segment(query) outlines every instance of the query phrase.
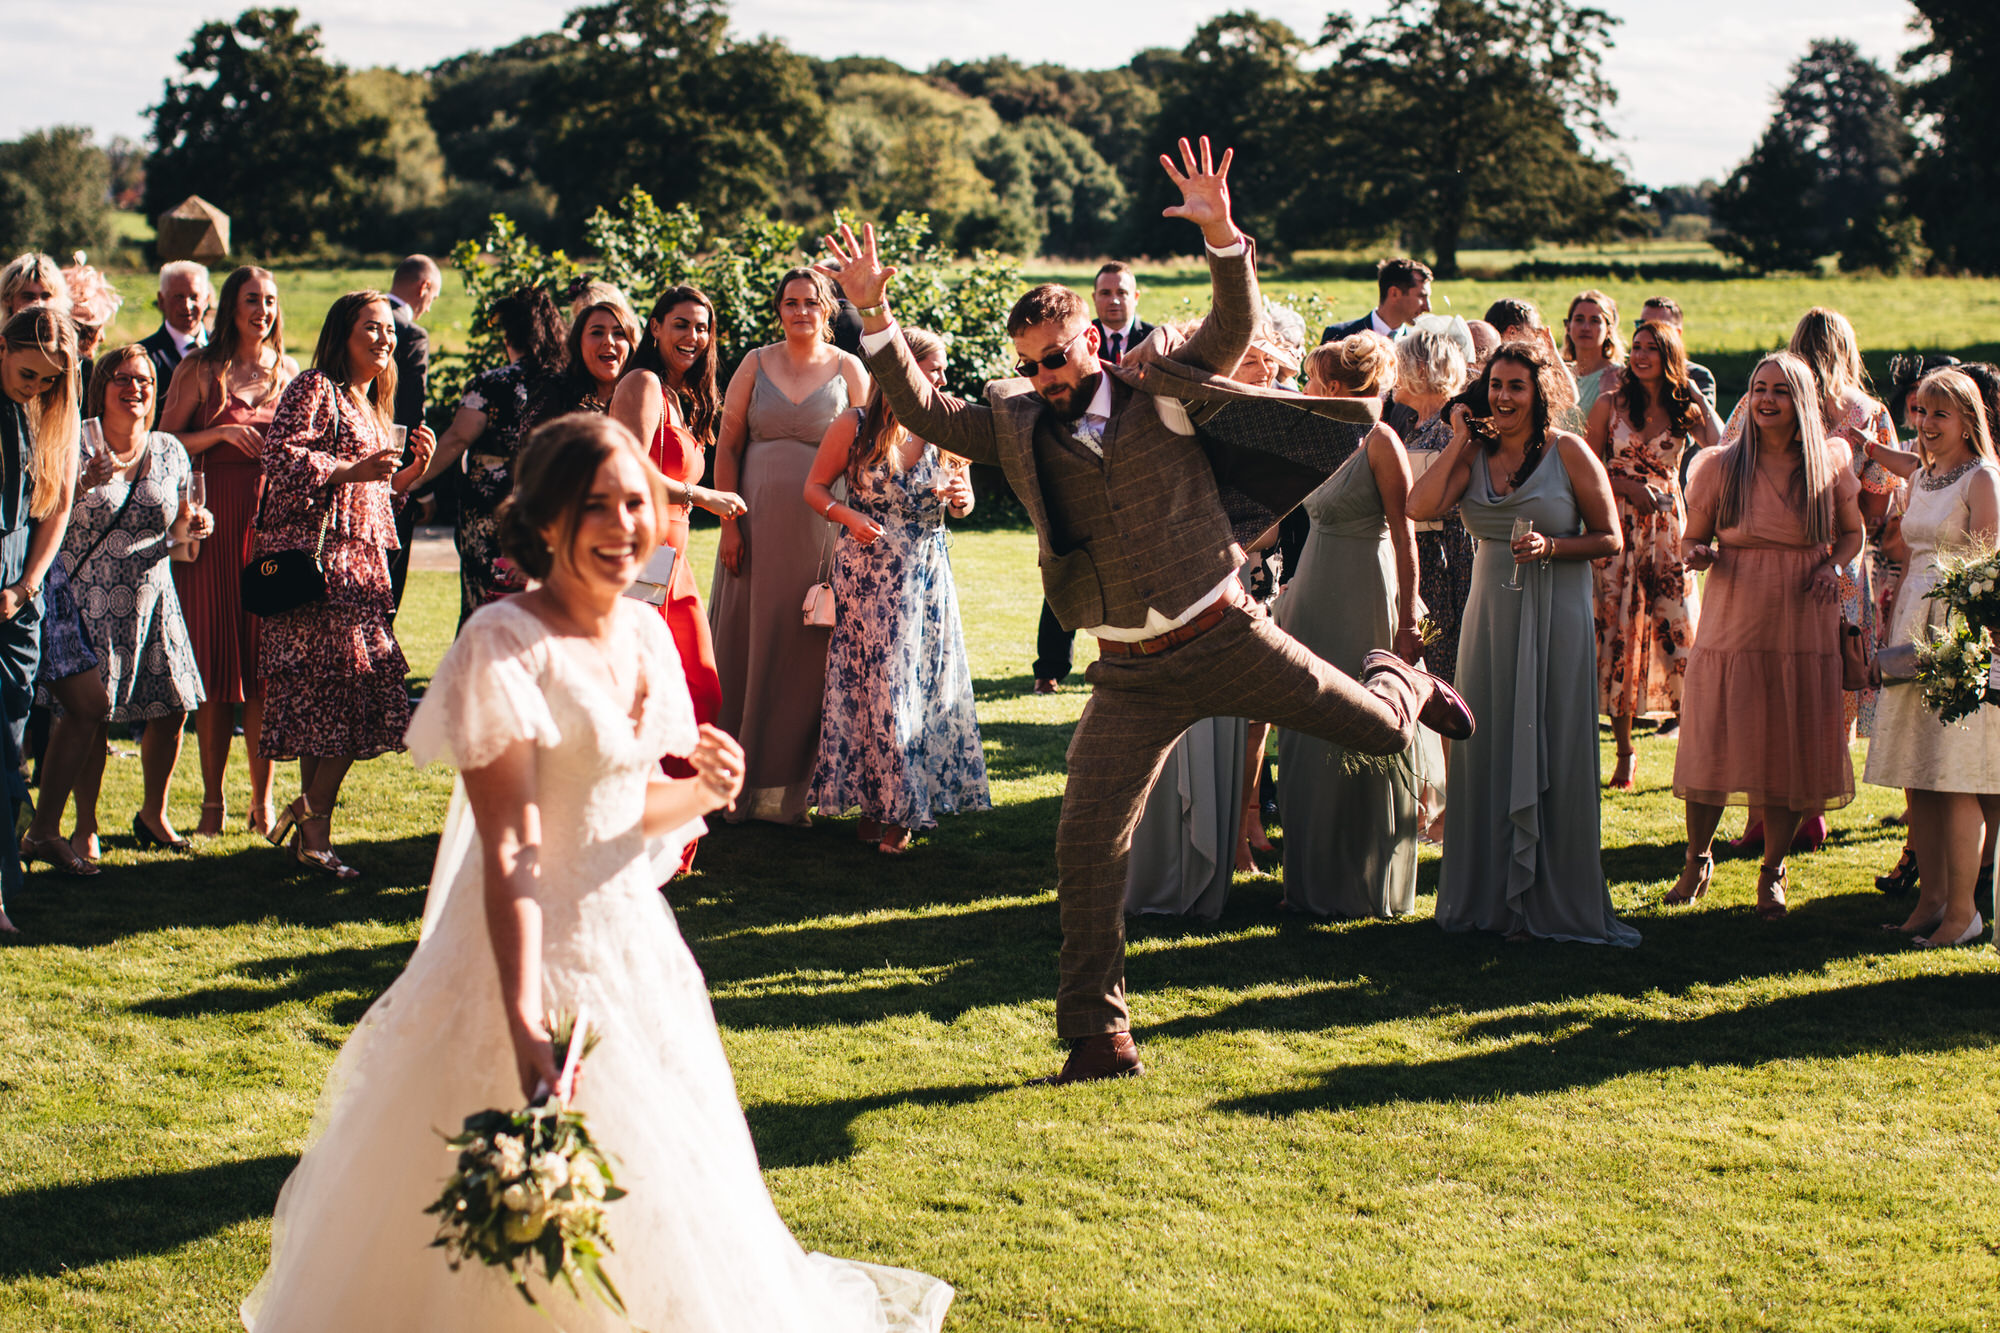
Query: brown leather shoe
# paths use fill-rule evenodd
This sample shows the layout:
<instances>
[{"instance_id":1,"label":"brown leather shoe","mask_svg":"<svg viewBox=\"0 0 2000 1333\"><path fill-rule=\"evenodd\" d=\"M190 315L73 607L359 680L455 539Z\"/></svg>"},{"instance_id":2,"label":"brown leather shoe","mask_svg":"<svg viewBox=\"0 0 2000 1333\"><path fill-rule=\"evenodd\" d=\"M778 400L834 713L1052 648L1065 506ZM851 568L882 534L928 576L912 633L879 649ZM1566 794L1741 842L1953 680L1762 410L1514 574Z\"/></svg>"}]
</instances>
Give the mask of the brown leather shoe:
<instances>
[{"instance_id":1,"label":"brown leather shoe","mask_svg":"<svg viewBox=\"0 0 2000 1333\"><path fill-rule=\"evenodd\" d=\"M1033 693L1039 695L1051 695L1057 692L1057 681L1047 678L1036 678L1033 685Z\"/></svg>"},{"instance_id":2,"label":"brown leather shoe","mask_svg":"<svg viewBox=\"0 0 2000 1333\"><path fill-rule=\"evenodd\" d=\"M1030 1084L1055 1086L1140 1075L1145 1071L1135 1043L1128 1031L1076 1039L1062 1069L1056 1074L1032 1080Z\"/></svg>"},{"instance_id":3,"label":"brown leather shoe","mask_svg":"<svg viewBox=\"0 0 2000 1333\"><path fill-rule=\"evenodd\" d=\"M1475 720L1469 706L1454 688L1432 673L1408 663L1389 650L1373 650L1363 658L1363 679L1379 671L1396 671L1414 678L1413 683L1427 694L1418 711L1418 722L1446 739L1462 740L1471 736L1475 729Z\"/></svg>"}]
</instances>

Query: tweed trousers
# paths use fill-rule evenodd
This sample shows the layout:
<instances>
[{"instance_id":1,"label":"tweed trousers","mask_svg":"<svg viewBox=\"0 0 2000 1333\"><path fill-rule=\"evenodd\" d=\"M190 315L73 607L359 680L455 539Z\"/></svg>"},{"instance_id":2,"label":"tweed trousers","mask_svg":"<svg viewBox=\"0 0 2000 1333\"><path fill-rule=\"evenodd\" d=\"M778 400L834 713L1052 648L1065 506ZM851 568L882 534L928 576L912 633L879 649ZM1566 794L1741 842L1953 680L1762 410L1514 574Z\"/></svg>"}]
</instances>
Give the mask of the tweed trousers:
<instances>
[{"instance_id":1,"label":"tweed trousers","mask_svg":"<svg viewBox=\"0 0 2000 1333\"><path fill-rule=\"evenodd\" d=\"M1380 667L1361 683L1329 665L1274 625L1263 607L1242 601L1228 608L1221 622L1190 642L1158 655L1102 657L1085 672L1093 691L1067 749L1067 780L1056 841L1057 887L1062 934L1057 1012L1058 1036L1070 1040L1129 1029L1124 989L1124 903L1128 861L1146 799L1174 743L1187 728L1207 716L1238 716L1293 729L1368 755L1395 755L1410 745L1427 690L1414 672L1397 664Z\"/></svg>"}]
</instances>

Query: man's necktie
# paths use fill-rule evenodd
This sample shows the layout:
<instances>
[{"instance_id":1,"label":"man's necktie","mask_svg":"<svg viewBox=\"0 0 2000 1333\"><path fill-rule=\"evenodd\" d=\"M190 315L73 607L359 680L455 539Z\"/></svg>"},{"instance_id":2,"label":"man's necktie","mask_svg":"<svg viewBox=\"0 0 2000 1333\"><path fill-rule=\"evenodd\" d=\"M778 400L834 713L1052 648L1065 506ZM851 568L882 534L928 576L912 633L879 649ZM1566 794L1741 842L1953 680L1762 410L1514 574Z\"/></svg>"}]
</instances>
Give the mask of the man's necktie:
<instances>
[{"instance_id":1,"label":"man's necktie","mask_svg":"<svg viewBox=\"0 0 2000 1333\"><path fill-rule=\"evenodd\" d=\"M1106 358L1113 365L1119 364L1122 354L1122 348L1123 334L1114 330L1107 335Z\"/></svg>"},{"instance_id":2,"label":"man's necktie","mask_svg":"<svg viewBox=\"0 0 2000 1333\"><path fill-rule=\"evenodd\" d=\"M1100 458L1104 456L1101 442L1107 421L1105 417L1094 415L1086 415L1075 423L1072 429L1073 438Z\"/></svg>"}]
</instances>

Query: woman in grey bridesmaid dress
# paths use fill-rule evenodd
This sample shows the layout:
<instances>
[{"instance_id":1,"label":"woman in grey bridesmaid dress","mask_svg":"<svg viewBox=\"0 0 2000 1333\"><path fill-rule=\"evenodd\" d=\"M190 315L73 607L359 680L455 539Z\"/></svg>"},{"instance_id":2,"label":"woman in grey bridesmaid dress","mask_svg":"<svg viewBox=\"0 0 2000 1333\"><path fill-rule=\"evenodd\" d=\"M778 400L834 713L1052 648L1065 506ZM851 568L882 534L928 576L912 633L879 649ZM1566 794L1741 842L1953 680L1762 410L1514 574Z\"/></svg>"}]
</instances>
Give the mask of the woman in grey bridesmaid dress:
<instances>
[{"instance_id":1,"label":"woman in grey bridesmaid dress","mask_svg":"<svg viewBox=\"0 0 2000 1333\"><path fill-rule=\"evenodd\" d=\"M738 738L746 754L746 787L727 819L806 824L807 795L818 751L830 630L803 625L801 605L829 556L835 529L806 506L802 491L822 438L833 421L854 402L866 400L867 376L857 360L829 345L835 299L826 276L800 268L781 277L775 301L785 340L753 351L737 368L727 391L716 461L716 486L740 494L748 512L726 527L710 593L710 618L722 698L715 724Z\"/></svg>"},{"instance_id":2,"label":"woman in grey bridesmaid dress","mask_svg":"<svg viewBox=\"0 0 2000 1333\"><path fill-rule=\"evenodd\" d=\"M1420 799L1427 776L1441 776L1443 758L1436 734L1421 728L1410 750L1385 766L1379 760L1359 765L1337 746L1301 732L1279 732L1279 797L1284 835L1284 904L1292 909L1324 917L1395 917L1415 908ZM1418 656L1422 603L1417 594L1415 537L1405 511L1411 472L1396 432L1379 424L1341 468L1303 503L1312 525L1296 571L1275 609L1277 624L1330 664L1358 677L1365 654L1380 649ZM1343 383L1337 356L1313 355L1326 369L1312 378L1338 394L1355 386Z\"/></svg>"},{"instance_id":3,"label":"woman in grey bridesmaid dress","mask_svg":"<svg viewBox=\"0 0 2000 1333\"><path fill-rule=\"evenodd\" d=\"M1412 491L1411 514L1421 520L1456 504L1478 546L1462 629L1457 686L1479 722L1474 736L1452 748L1437 921L1448 931L1485 930L1515 937L1636 946L1640 934L1614 916L1601 862L1592 559L1618 554L1621 542L1606 470L1580 437L1549 427L1549 390L1559 368L1542 348L1511 342L1496 352L1488 368L1492 437L1475 445L1464 407L1454 408L1453 437L1443 457ZM1514 524L1525 518L1534 530L1515 538Z\"/></svg>"}]
</instances>

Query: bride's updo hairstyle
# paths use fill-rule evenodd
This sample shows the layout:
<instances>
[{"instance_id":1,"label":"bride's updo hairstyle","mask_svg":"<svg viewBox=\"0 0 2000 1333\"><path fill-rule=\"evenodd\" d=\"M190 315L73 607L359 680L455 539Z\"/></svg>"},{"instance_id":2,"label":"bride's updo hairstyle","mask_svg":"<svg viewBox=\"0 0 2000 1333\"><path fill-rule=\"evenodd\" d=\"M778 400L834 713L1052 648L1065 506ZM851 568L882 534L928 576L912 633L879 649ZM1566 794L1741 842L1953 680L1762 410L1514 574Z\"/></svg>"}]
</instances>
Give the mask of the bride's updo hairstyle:
<instances>
[{"instance_id":1,"label":"bride's updo hairstyle","mask_svg":"<svg viewBox=\"0 0 2000 1333\"><path fill-rule=\"evenodd\" d=\"M568 562L586 500L602 465L619 449L628 450L644 469L652 495L654 531L640 534L642 553L656 543L668 496L663 477L646 458L635 437L622 424L600 413L572 413L555 418L530 431L514 458L514 489L496 511L497 534L503 552L523 573L538 581L546 580L558 559ZM542 533L553 525L559 534L560 554L552 549Z\"/></svg>"}]
</instances>

